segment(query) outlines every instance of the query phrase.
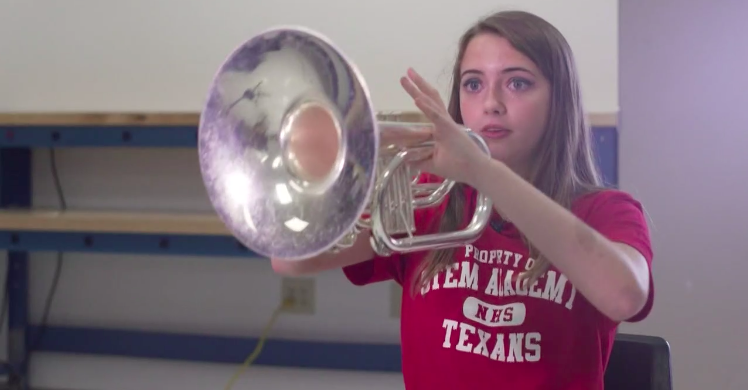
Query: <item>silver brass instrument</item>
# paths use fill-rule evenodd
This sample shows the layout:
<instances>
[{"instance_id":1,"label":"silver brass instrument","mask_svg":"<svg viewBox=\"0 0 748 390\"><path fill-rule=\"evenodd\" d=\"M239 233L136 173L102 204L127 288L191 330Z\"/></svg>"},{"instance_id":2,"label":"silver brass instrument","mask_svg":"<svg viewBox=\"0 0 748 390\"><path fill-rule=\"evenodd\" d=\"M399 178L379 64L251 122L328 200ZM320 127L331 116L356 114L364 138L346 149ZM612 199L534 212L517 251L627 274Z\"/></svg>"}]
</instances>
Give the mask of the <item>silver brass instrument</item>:
<instances>
[{"instance_id":1,"label":"silver brass instrument","mask_svg":"<svg viewBox=\"0 0 748 390\"><path fill-rule=\"evenodd\" d=\"M419 184L407 162L431 146L425 123L401 123L378 121L371 100L369 90L357 67L327 38L316 32L296 27L283 27L262 32L241 45L230 54L213 79L199 125L198 146L201 173L212 206L233 235L251 250L268 257L298 260L351 246L362 229L371 229L371 243L376 252L383 255L459 246L476 240L488 223L492 205L487 197L479 194L476 209L468 226L463 230L423 235L415 235L414 210L441 204L455 182ZM487 154L489 149L480 136L465 129Z\"/></svg>"}]
</instances>

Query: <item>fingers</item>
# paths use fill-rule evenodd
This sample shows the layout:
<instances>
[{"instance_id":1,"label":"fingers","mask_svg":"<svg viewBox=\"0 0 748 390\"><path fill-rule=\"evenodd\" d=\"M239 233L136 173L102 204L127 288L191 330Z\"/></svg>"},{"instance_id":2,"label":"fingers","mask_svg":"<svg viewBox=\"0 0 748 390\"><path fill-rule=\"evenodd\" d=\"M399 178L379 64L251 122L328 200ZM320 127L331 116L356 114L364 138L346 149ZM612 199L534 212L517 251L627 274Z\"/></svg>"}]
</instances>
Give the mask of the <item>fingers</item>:
<instances>
[{"instance_id":1,"label":"fingers","mask_svg":"<svg viewBox=\"0 0 748 390\"><path fill-rule=\"evenodd\" d=\"M416 98L415 101L416 106L425 114L427 118L433 122L436 119L438 119L438 113L432 102L427 98Z\"/></svg>"},{"instance_id":2,"label":"fingers","mask_svg":"<svg viewBox=\"0 0 748 390\"><path fill-rule=\"evenodd\" d=\"M412 81L412 80L406 77L401 77L400 81L402 86L411 97L415 100L424 97L426 97L425 93L420 90Z\"/></svg>"},{"instance_id":3,"label":"fingers","mask_svg":"<svg viewBox=\"0 0 748 390\"><path fill-rule=\"evenodd\" d=\"M438 91L432 86L419 74L413 69L409 68L407 72L408 77L415 85L419 89L425 94L435 101L434 102L445 106Z\"/></svg>"},{"instance_id":4,"label":"fingers","mask_svg":"<svg viewBox=\"0 0 748 390\"><path fill-rule=\"evenodd\" d=\"M432 87L416 72L412 69L408 69L408 77L402 77L400 80L401 84L408 94L413 98L416 105L432 123L436 125L434 131L434 137L437 138L439 133L453 127L454 124L446 109L439 95L438 91Z\"/></svg>"},{"instance_id":5,"label":"fingers","mask_svg":"<svg viewBox=\"0 0 748 390\"><path fill-rule=\"evenodd\" d=\"M427 82L416 72L410 67L407 72L407 77L402 77L400 80L401 84L408 94L414 99L427 97L439 106L442 110L446 110L446 107L442 100L438 91Z\"/></svg>"},{"instance_id":6,"label":"fingers","mask_svg":"<svg viewBox=\"0 0 748 390\"><path fill-rule=\"evenodd\" d=\"M429 120L436 125L434 130L437 132L444 127L444 125L450 125L451 118L449 118L447 114L431 100L427 98L419 98L415 100L416 106L420 109Z\"/></svg>"},{"instance_id":7,"label":"fingers","mask_svg":"<svg viewBox=\"0 0 748 390\"><path fill-rule=\"evenodd\" d=\"M385 123L379 125L380 133L380 143L385 146L394 145L402 147L407 147L421 143L430 139L433 137L433 132L431 127L427 127L425 126L421 128L413 126L403 126L397 123Z\"/></svg>"}]
</instances>

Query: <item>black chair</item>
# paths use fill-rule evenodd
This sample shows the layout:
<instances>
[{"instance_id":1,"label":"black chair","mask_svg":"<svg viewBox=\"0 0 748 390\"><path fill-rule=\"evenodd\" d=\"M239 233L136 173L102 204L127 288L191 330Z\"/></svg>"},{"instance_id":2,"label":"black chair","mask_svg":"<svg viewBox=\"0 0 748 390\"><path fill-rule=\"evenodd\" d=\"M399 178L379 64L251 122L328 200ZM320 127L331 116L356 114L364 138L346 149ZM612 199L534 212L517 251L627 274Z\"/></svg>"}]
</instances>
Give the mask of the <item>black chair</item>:
<instances>
[{"instance_id":1,"label":"black chair","mask_svg":"<svg viewBox=\"0 0 748 390\"><path fill-rule=\"evenodd\" d=\"M604 378L605 390L672 390L673 386L672 381L670 350L668 342L662 338L651 336L627 334L617 334L611 354L609 363Z\"/></svg>"}]
</instances>

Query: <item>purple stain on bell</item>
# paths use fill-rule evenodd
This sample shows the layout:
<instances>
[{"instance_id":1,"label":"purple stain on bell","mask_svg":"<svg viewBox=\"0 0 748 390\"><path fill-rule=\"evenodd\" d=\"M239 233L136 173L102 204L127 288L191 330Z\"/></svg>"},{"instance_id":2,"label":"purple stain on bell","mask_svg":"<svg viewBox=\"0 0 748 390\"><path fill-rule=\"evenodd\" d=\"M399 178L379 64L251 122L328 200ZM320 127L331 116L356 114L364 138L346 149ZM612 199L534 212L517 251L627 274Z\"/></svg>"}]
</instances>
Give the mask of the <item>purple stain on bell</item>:
<instances>
[{"instance_id":1,"label":"purple stain on bell","mask_svg":"<svg viewBox=\"0 0 748 390\"><path fill-rule=\"evenodd\" d=\"M211 205L234 237L247 247L262 256L301 259L331 250L353 231L374 190L379 143L376 119L368 89L354 64L327 38L315 32L300 28L275 28L256 35L240 45L229 55L212 80L198 131L198 148L200 168Z\"/></svg>"},{"instance_id":2,"label":"purple stain on bell","mask_svg":"<svg viewBox=\"0 0 748 390\"><path fill-rule=\"evenodd\" d=\"M251 40L246 43L225 63L224 68L225 71L250 72L255 70L264 60L267 53L281 50L281 35L273 37L265 37L261 36Z\"/></svg>"}]
</instances>

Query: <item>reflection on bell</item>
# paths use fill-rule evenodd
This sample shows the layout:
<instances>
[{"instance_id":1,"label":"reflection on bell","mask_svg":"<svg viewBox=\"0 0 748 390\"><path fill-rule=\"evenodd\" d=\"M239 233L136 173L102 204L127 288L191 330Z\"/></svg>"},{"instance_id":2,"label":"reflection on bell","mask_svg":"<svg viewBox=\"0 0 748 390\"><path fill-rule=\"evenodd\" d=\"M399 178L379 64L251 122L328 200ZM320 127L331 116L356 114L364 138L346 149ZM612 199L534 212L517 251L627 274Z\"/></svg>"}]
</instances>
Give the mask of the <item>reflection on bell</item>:
<instances>
[{"instance_id":1,"label":"reflection on bell","mask_svg":"<svg viewBox=\"0 0 748 390\"><path fill-rule=\"evenodd\" d=\"M261 255L289 259L303 259L351 244L361 228L372 229L373 247L380 253L405 252L461 245L477 238L489 221L491 202L481 194L471 223L465 230L427 235L414 235L413 209L433 206L441 202L454 183L446 181L436 186L415 184L406 162L413 153L430 147L418 125L377 122L367 86L355 66L323 35L301 28L275 28L254 36L231 53L214 77L199 121L198 146L201 173L212 206L234 236L250 249ZM470 131L471 136L488 153L487 145ZM371 215L370 220L360 217L366 212Z\"/></svg>"},{"instance_id":2,"label":"reflection on bell","mask_svg":"<svg viewBox=\"0 0 748 390\"><path fill-rule=\"evenodd\" d=\"M281 184L276 184L276 192L278 200L280 204L285 205L289 204L292 202L292 198L290 193L286 184L280 183Z\"/></svg>"},{"instance_id":3,"label":"reflection on bell","mask_svg":"<svg viewBox=\"0 0 748 390\"><path fill-rule=\"evenodd\" d=\"M297 101L288 111L282 124L279 138L281 154L285 165L294 180L290 183L302 186L301 191L309 191L313 189L318 192L326 191L339 176L343 167L343 160L346 149L341 142L342 133L335 107L322 96L318 96L313 100L305 95L305 99Z\"/></svg>"},{"instance_id":4,"label":"reflection on bell","mask_svg":"<svg viewBox=\"0 0 748 390\"><path fill-rule=\"evenodd\" d=\"M286 142L282 147L289 170L299 179L308 182L320 182L330 175L338 173L336 167L341 165L338 161L341 148L341 132L338 121L329 109L315 102L310 102L300 107L291 114L286 126L287 130Z\"/></svg>"}]
</instances>

